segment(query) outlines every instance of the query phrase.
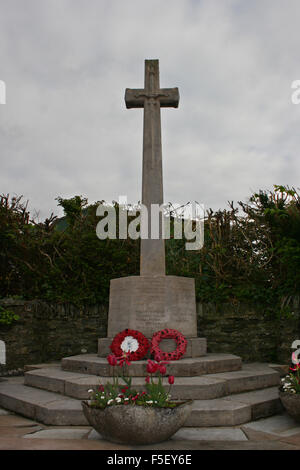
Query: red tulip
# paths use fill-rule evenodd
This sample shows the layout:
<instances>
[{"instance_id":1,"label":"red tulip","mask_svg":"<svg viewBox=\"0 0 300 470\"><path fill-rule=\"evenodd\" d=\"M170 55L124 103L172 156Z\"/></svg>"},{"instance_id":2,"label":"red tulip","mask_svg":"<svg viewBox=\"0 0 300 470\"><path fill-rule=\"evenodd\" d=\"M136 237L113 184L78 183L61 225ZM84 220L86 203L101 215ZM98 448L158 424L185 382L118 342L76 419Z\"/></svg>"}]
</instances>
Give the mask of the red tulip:
<instances>
[{"instance_id":1,"label":"red tulip","mask_svg":"<svg viewBox=\"0 0 300 470\"><path fill-rule=\"evenodd\" d=\"M166 374L166 370L167 370L165 366L166 365L159 365L159 370L162 375L165 375Z\"/></svg>"},{"instance_id":2,"label":"red tulip","mask_svg":"<svg viewBox=\"0 0 300 470\"><path fill-rule=\"evenodd\" d=\"M111 354L107 356L107 360L109 364L109 365L114 366L116 366L118 361L117 362L117 357L113 354Z\"/></svg>"},{"instance_id":3,"label":"red tulip","mask_svg":"<svg viewBox=\"0 0 300 470\"><path fill-rule=\"evenodd\" d=\"M160 362L161 360L161 354L160 356L159 352L156 352L154 357L155 359L155 361Z\"/></svg>"},{"instance_id":4,"label":"red tulip","mask_svg":"<svg viewBox=\"0 0 300 470\"><path fill-rule=\"evenodd\" d=\"M150 377L148 376L146 376L145 381L147 383L151 382L150 381Z\"/></svg>"},{"instance_id":5,"label":"red tulip","mask_svg":"<svg viewBox=\"0 0 300 470\"><path fill-rule=\"evenodd\" d=\"M155 373L158 369L158 364L157 364L149 359L148 361L147 368L147 372L151 374Z\"/></svg>"},{"instance_id":6,"label":"red tulip","mask_svg":"<svg viewBox=\"0 0 300 470\"><path fill-rule=\"evenodd\" d=\"M168 379L168 383L171 385L175 384L174 383L174 376L169 376Z\"/></svg>"}]
</instances>

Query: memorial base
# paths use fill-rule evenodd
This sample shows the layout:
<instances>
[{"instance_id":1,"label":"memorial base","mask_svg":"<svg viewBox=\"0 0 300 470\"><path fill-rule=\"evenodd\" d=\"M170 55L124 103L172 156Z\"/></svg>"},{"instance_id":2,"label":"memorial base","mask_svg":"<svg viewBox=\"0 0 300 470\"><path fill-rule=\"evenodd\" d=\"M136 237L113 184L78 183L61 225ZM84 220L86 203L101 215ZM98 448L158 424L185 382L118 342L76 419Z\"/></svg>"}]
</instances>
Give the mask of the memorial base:
<instances>
[{"instance_id":1,"label":"memorial base","mask_svg":"<svg viewBox=\"0 0 300 470\"><path fill-rule=\"evenodd\" d=\"M185 277L171 276L130 276L111 280L110 285L110 294L107 337L112 338L117 334L127 328L137 330L144 334L148 338L152 338L154 333L163 329L168 328L175 329L181 332L187 338L197 338L197 321L194 279Z\"/></svg>"}]
</instances>

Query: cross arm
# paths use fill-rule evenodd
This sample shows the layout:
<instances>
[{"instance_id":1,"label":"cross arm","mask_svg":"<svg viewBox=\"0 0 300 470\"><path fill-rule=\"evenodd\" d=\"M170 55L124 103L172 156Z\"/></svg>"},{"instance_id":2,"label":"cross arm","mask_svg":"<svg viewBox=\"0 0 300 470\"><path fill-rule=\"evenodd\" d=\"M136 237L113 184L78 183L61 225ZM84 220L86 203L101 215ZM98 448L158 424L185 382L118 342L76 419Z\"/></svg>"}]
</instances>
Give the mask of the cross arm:
<instances>
[{"instance_id":1,"label":"cross arm","mask_svg":"<svg viewBox=\"0 0 300 470\"><path fill-rule=\"evenodd\" d=\"M140 108L144 107L145 99L158 99L160 103L160 107L172 107L177 108L179 103L179 92L177 87L175 88L169 88L161 89L155 92L150 92L144 89L132 89L126 88L125 95L125 102L127 108Z\"/></svg>"}]
</instances>

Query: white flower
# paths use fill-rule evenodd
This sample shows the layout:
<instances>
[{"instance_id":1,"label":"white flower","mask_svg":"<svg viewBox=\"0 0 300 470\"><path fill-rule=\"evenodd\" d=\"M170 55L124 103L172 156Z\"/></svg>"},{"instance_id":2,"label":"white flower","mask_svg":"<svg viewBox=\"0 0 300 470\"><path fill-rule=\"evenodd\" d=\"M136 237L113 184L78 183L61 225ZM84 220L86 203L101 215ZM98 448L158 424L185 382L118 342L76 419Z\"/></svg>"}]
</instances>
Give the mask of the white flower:
<instances>
[{"instance_id":1,"label":"white flower","mask_svg":"<svg viewBox=\"0 0 300 470\"><path fill-rule=\"evenodd\" d=\"M139 346L139 344L137 340L131 336L126 336L120 346L122 350L123 351L127 353L128 352L134 352L138 350Z\"/></svg>"},{"instance_id":2,"label":"white flower","mask_svg":"<svg viewBox=\"0 0 300 470\"><path fill-rule=\"evenodd\" d=\"M121 401L121 398L119 397L118 397L114 400L118 403L122 402Z\"/></svg>"},{"instance_id":3,"label":"white flower","mask_svg":"<svg viewBox=\"0 0 300 470\"><path fill-rule=\"evenodd\" d=\"M99 397L102 399L103 399L106 397L104 396Z\"/></svg>"},{"instance_id":4,"label":"white flower","mask_svg":"<svg viewBox=\"0 0 300 470\"><path fill-rule=\"evenodd\" d=\"M108 400L107 404L109 405L115 400L111 399L109 400Z\"/></svg>"},{"instance_id":5,"label":"white flower","mask_svg":"<svg viewBox=\"0 0 300 470\"><path fill-rule=\"evenodd\" d=\"M88 392L89 393L93 393L93 389L89 389Z\"/></svg>"},{"instance_id":6,"label":"white flower","mask_svg":"<svg viewBox=\"0 0 300 470\"><path fill-rule=\"evenodd\" d=\"M151 399L150 401L146 401L147 404L152 404L153 402Z\"/></svg>"},{"instance_id":7,"label":"white flower","mask_svg":"<svg viewBox=\"0 0 300 470\"><path fill-rule=\"evenodd\" d=\"M128 398L124 398L124 401L128 401L130 399Z\"/></svg>"}]
</instances>

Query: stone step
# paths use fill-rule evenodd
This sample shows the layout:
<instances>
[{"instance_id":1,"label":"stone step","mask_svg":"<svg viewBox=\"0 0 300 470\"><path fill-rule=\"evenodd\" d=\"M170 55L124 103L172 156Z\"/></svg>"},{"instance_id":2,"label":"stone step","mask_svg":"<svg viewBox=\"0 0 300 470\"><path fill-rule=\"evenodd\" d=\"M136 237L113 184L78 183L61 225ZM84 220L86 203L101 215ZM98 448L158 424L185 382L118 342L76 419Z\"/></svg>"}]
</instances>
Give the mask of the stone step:
<instances>
[{"instance_id":1,"label":"stone step","mask_svg":"<svg viewBox=\"0 0 300 470\"><path fill-rule=\"evenodd\" d=\"M81 401L71 398L63 396L59 394L30 387L20 383L12 383L6 381L0 383L0 406L21 415L43 423L49 425L72 425L79 426L88 424L83 414L82 410Z\"/></svg>"},{"instance_id":2,"label":"stone step","mask_svg":"<svg viewBox=\"0 0 300 470\"><path fill-rule=\"evenodd\" d=\"M175 382L172 388L172 397L180 399L212 399L240 392L248 391L268 387L279 384L279 374L264 364L246 364L241 371L204 375L197 377L175 377ZM65 371L58 367L52 367L29 371L25 375L25 384L34 387L63 394L74 398L83 399L89 398L88 389L95 388L100 384L104 384L108 381L108 377L102 377ZM138 390L145 388L145 382L144 377L133 377L132 381L132 385ZM167 377L162 382L168 387Z\"/></svg>"},{"instance_id":3,"label":"stone step","mask_svg":"<svg viewBox=\"0 0 300 470\"><path fill-rule=\"evenodd\" d=\"M277 387L274 387L252 392L246 392L241 394L209 400L195 400L193 406L193 410L184 427L205 427L234 426L252 421L259 418L273 415L281 411L282 407L278 395L278 391ZM27 386L21 383L13 383L5 381L0 383L0 407L4 408L48 425L54 425L58 426L73 425L78 426L87 424L81 408L81 401L76 399L70 398L57 393L42 390Z\"/></svg>"},{"instance_id":4,"label":"stone step","mask_svg":"<svg viewBox=\"0 0 300 470\"><path fill-rule=\"evenodd\" d=\"M278 394L278 387L273 387L262 390L254 391L211 400L195 400L193 407L193 411L184 425L187 427L199 427L222 426L234 426L279 413L283 409Z\"/></svg>"},{"instance_id":5,"label":"stone step","mask_svg":"<svg viewBox=\"0 0 300 470\"><path fill-rule=\"evenodd\" d=\"M182 377L195 376L240 370L242 366L242 361L240 357L229 354L207 354L206 356L194 358L184 358L177 361L170 361L168 368L168 374ZM61 362L61 366L63 370L91 375L105 376L108 377L113 375L113 368L108 363L106 358L99 357L95 354L85 354L63 358ZM129 371L131 376L140 377L145 377L147 360L138 361L132 362Z\"/></svg>"}]
</instances>

